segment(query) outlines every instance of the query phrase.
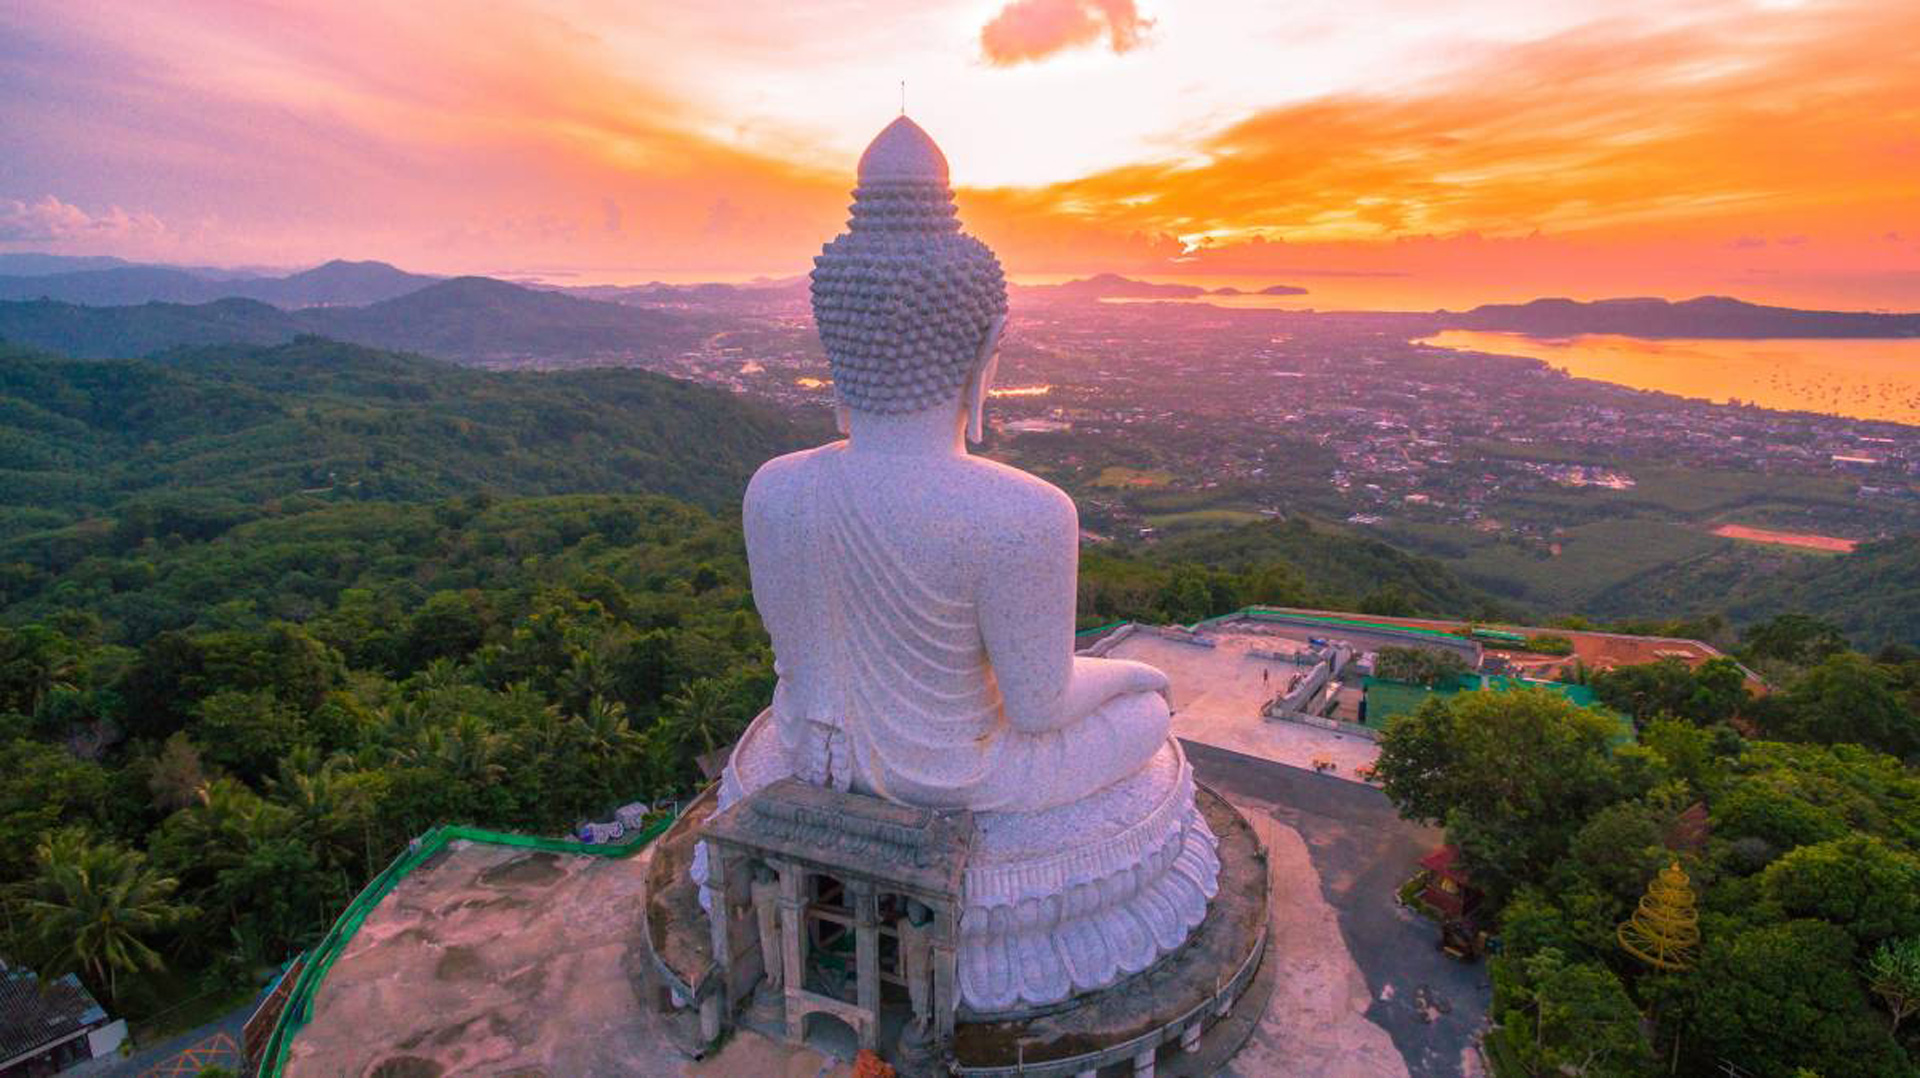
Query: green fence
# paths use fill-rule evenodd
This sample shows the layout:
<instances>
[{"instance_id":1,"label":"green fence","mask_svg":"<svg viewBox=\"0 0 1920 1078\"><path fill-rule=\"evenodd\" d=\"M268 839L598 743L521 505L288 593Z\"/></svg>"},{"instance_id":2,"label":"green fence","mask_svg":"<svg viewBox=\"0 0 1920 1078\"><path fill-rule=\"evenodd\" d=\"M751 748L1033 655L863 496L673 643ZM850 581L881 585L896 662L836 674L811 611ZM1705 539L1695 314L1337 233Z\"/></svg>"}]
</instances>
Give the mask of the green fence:
<instances>
[{"instance_id":1,"label":"green fence","mask_svg":"<svg viewBox=\"0 0 1920 1078\"><path fill-rule=\"evenodd\" d=\"M412 843L365 886L310 952L274 1025L261 1057L260 1078L280 1078L293 1037L311 1020L313 998L324 978L372 911L405 878L455 840L548 852L621 859L638 852L673 823L671 815L643 828L637 836L620 843L590 844L506 833L454 825L436 827Z\"/></svg>"}]
</instances>

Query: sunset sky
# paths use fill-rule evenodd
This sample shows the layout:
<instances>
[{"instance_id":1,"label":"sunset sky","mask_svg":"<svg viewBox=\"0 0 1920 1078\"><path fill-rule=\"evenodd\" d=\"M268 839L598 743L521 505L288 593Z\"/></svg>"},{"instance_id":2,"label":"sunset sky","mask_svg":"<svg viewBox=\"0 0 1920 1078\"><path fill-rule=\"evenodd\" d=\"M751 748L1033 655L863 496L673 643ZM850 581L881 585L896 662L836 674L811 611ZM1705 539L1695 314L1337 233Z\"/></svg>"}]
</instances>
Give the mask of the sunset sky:
<instances>
[{"instance_id":1,"label":"sunset sky","mask_svg":"<svg viewBox=\"0 0 1920 1078\"><path fill-rule=\"evenodd\" d=\"M995 246L1016 277L1116 271L1161 279L1186 274L1298 283L1325 306L1454 306L1543 295L1730 294L1763 301L1851 308L1920 308L1920 4L1869 0L1606 0L1296 0L1282 5L1200 0L807 0L338 3L320 0L13 0L0 7L0 247L191 263L297 267L333 257L380 258L412 269L600 282L795 274L842 223L857 152L898 110L902 78L909 111L947 150L968 228Z\"/></svg>"}]
</instances>

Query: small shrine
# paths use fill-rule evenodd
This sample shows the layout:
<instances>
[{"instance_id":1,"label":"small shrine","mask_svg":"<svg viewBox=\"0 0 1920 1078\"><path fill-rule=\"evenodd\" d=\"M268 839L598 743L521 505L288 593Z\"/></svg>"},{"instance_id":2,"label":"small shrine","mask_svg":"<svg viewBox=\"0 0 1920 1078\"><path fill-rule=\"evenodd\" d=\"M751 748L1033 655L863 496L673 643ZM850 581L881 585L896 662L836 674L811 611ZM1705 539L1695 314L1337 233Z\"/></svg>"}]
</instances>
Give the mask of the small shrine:
<instances>
[{"instance_id":1,"label":"small shrine","mask_svg":"<svg viewBox=\"0 0 1920 1078\"><path fill-rule=\"evenodd\" d=\"M884 996L892 989L912 1010L900 1039L914 1054L937 1058L952 1038L957 1000L955 966L961 882L974 831L970 812L911 807L784 778L707 819L701 833L708 850L712 953L729 1001L748 998L760 980L781 998L788 1041L803 1042L809 1016L827 1014L855 1029L861 1049L879 1048Z\"/></svg>"}]
</instances>

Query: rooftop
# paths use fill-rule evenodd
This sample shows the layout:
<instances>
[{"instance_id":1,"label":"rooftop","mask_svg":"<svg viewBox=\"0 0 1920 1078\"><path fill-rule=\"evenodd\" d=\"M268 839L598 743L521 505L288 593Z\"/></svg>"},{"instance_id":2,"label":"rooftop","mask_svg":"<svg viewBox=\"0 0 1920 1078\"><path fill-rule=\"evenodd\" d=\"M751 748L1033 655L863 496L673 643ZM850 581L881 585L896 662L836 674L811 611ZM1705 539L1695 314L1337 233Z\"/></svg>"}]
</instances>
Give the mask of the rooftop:
<instances>
[{"instance_id":1,"label":"rooftop","mask_svg":"<svg viewBox=\"0 0 1920 1078\"><path fill-rule=\"evenodd\" d=\"M106 1019L106 1013L73 974L43 983L33 972L15 969L0 973L0 1061L10 1060L71 1037Z\"/></svg>"}]
</instances>

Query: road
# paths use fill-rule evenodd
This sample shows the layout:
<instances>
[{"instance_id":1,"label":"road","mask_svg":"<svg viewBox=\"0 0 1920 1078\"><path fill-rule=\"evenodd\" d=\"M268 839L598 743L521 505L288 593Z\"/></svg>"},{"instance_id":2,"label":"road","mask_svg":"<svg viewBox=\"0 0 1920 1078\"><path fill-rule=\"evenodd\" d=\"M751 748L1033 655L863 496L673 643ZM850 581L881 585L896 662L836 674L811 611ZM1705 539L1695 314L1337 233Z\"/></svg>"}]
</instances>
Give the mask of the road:
<instances>
[{"instance_id":1,"label":"road","mask_svg":"<svg viewBox=\"0 0 1920 1078\"><path fill-rule=\"evenodd\" d=\"M84 1078L189 1078L207 1067L223 1066L238 1073L243 1071L240 1045L244 1024L257 1005L258 999L210 1023L152 1046L140 1049L126 1058L108 1057L87 1062L61 1073Z\"/></svg>"},{"instance_id":2,"label":"road","mask_svg":"<svg viewBox=\"0 0 1920 1078\"><path fill-rule=\"evenodd\" d=\"M1388 1033L1404 1059L1411 1078L1461 1078L1469 1073L1470 1047L1490 1005L1490 987L1484 963L1465 964L1447 958L1437 949L1438 926L1399 907L1393 894L1415 869L1415 861L1441 842L1438 831L1401 820L1383 794L1375 788L1200 743L1182 741L1199 779L1248 812L1261 811L1298 832L1306 843L1326 901L1334 908L1346 946L1365 978L1373 998L1365 1016Z\"/></svg>"}]
</instances>

